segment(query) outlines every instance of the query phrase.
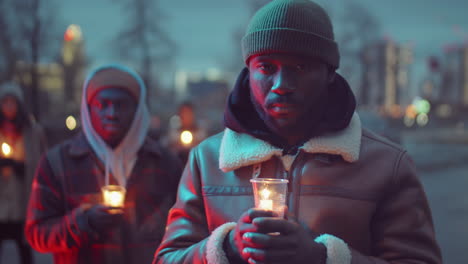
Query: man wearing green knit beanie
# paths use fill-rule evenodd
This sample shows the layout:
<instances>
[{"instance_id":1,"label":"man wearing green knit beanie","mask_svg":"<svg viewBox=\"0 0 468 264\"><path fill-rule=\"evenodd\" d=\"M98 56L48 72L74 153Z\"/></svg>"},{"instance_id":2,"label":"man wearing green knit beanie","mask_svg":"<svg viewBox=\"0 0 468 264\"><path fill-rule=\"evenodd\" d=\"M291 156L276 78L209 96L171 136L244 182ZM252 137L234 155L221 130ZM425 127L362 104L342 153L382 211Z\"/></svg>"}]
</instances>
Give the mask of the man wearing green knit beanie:
<instances>
[{"instance_id":1,"label":"man wearing green knit beanie","mask_svg":"<svg viewBox=\"0 0 468 264\"><path fill-rule=\"evenodd\" d=\"M192 150L179 185L177 201L169 213L165 236L155 256L154 264L166 263L251 264L367 264L442 263L440 251L435 238L431 213L424 190L416 174L413 162L402 147L362 127L356 108L355 98L346 80L335 71L339 66L340 57L331 22L325 10L317 4L308 0L274 0L257 11L250 21L242 41L243 58L247 67L242 70L228 99L224 115L226 130L205 140ZM269 185L261 186L257 200L251 184L252 178L264 182L287 182L287 194L279 194Z\"/></svg>"}]
</instances>

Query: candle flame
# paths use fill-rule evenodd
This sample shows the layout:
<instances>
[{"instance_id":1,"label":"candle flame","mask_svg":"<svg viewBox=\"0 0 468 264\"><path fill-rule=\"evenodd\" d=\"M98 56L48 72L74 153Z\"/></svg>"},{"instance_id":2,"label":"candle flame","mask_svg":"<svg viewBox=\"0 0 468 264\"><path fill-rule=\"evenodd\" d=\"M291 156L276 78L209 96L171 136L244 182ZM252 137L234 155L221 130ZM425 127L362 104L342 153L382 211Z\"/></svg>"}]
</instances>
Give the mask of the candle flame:
<instances>
[{"instance_id":1,"label":"candle flame","mask_svg":"<svg viewBox=\"0 0 468 264\"><path fill-rule=\"evenodd\" d=\"M9 156L11 154L12 150L9 144L8 144L4 142L1 146L3 154L6 156Z\"/></svg>"},{"instance_id":2,"label":"candle flame","mask_svg":"<svg viewBox=\"0 0 468 264\"><path fill-rule=\"evenodd\" d=\"M111 191L113 192L109 192L109 205L114 207L118 207L122 206L123 202L123 194L121 192L117 191Z\"/></svg>"},{"instance_id":3,"label":"candle flame","mask_svg":"<svg viewBox=\"0 0 468 264\"><path fill-rule=\"evenodd\" d=\"M191 132L187 130L185 130L181 133L180 138L181 142L186 145L187 145L191 144L193 140L193 136Z\"/></svg>"},{"instance_id":4,"label":"candle flame","mask_svg":"<svg viewBox=\"0 0 468 264\"><path fill-rule=\"evenodd\" d=\"M109 186L104 186L102 189L103 199L104 205L112 207L117 207L122 208L124 207L125 193L125 188L119 186L113 185L107 185Z\"/></svg>"},{"instance_id":5,"label":"candle flame","mask_svg":"<svg viewBox=\"0 0 468 264\"><path fill-rule=\"evenodd\" d=\"M269 190L265 188L265 190L264 188L261 192L262 199L268 199L270 197L271 191L269 191Z\"/></svg>"}]
</instances>

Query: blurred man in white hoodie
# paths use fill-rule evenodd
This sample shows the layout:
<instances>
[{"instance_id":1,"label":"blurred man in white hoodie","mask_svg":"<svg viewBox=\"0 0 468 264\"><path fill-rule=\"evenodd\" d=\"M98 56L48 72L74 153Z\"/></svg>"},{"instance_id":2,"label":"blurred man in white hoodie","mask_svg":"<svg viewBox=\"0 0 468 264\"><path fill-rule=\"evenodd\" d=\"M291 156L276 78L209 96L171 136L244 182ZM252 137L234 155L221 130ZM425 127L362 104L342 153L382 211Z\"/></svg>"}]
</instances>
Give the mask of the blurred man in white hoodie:
<instances>
[{"instance_id":1,"label":"blurred man in white hoodie","mask_svg":"<svg viewBox=\"0 0 468 264\"><path fill-rule=\"evenodd\" d=\"M38 251L53 253L55 263L149 263L163 235L167 213L174 201L180 172L180 165L177 159L160 147L158 143L148 136L149 114L146 104L146 89L140 77L130 69L120 65L106 65L91 72L84 84L81 109L81 115L83 132L76 137L55 147L47 153L37 169L28 210L26 229L26 236L33 247ZM101 190L104 185L117 185L126 188L124 207L117 209L104 205Z\"/></svg>"}]
</instances>

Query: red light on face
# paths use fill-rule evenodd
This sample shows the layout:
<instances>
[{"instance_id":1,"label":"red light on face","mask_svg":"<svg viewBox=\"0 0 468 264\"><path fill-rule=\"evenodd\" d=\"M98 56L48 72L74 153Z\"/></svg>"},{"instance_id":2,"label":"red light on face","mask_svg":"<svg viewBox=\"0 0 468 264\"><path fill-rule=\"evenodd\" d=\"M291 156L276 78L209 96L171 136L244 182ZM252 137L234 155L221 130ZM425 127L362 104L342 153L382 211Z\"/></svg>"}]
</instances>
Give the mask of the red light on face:
<instances>
[{"instance_id":1,"label":"red light on face","mask_svg":"<svg viewBox=\"0 0 468 264\"><path fill-rule=\"evenodd\" d=\"M74 39L75 35L72 29L70 28L68 28L65 33L64 36L64 40L68 42L68 41L72 41Z\"/></svg>"}]
</instances>

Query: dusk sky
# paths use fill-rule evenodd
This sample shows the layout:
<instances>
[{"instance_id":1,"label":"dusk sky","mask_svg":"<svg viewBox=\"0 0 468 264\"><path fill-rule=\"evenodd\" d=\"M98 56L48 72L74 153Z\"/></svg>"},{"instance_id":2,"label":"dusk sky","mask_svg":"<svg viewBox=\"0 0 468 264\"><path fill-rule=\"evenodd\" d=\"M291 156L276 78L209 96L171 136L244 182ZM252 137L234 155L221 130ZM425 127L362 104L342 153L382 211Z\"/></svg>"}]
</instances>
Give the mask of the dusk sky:
<instances>
[{"instance_id":1,"label":"dusk sky","mask_svg":"<svg viewBox=\"0 0 468 264\"><path fill-rule=\"evenodd\" d=\"M234 49L240 49L240 45L234 45L232 38L233 31L237 28L242 27L249 16L246 0L159 0L159 7L167 14L167 18L163 21L164 26L178 46L178 53L176 59L176 68L191 71L204 71L210 68L219 68L221 63L229 59ZM360 3L376 16L381 26L382 36L389 37L400 43L412 42L415 46L415 66L416 72L422 72L428 55L442 55L442 47L447 44L468 42L468 1L460 0L355 0ZM82 29L86 43L86 49L88 56L92 58L92 66L117 60L112 53L112 41L125 19L121 7L116 0L61 0L61 16L66 24L78 24ZM322 0L316 2L325 3L334 12L339 12L346 0Z\"/></svg>"}]
</instances>

